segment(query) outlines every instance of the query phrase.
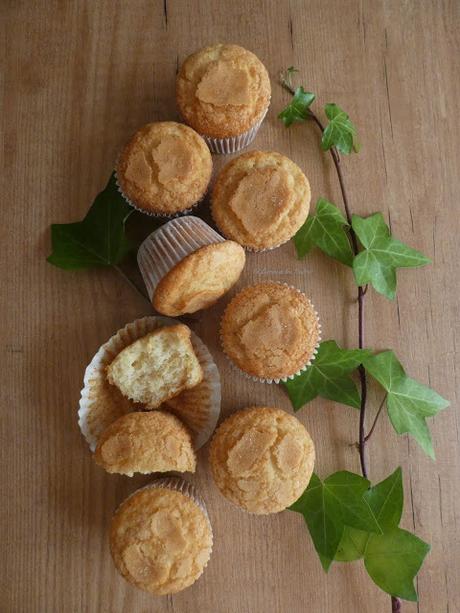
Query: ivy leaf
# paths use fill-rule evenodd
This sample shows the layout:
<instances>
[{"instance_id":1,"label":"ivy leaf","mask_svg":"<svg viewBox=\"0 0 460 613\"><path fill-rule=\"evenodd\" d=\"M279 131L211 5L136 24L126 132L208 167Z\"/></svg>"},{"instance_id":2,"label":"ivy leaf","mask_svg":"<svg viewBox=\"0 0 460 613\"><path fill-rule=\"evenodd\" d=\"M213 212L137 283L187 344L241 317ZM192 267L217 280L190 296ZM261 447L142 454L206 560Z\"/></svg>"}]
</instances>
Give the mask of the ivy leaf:
<instances>
[{"instance_id":1,"label":"ivy leaf","mask_svg":"<svg viewBox=\"0 0 460 613\"><path fill-rule=\"evenodd\" d=\"M282 120L285 126L288 127L295 122L303 122L309 117L309 108L315 99L315 95L310 92L306 92L302 86L299 86L296 90L291 102L279 113L278 118ZM291 68L288 71L290 75L295 69Z\"/></svg>"},{"instance_id":2,"label":"ivy leaf","mask_svg":"<svg viewBox=\"0 0 460 613\"><path fill-rule=\"evenodd\" d=\"M125 222L133 210L125 201L117 189L113 174L105 189L98 194L87 214L82 221L65 224L55 224L51 225L52 253L46 260L59 268L71 270L114 265L118 264L132 250L132 244L125 235Z\"/></svg>"},{"instance_id":3,"label":"ivy leaf","mask_svg":"<svg viewBox=\"0 0 460 613\"><path fill-rule=\"evenodd\" d=\"M322 137L321 146L324 151L334 147L343 154L349 154L352 150L359 151L360 147L356 140L356 129L350 120L348 114L343 111L339 106L334 103L325 104L325 112L329 122L324 131Z\"/></svg>"},{"instance_id":4,"label":"ivy leaf","mask_svg":"<svg viewBox=\"0 0 460 613\"><path fill-rule=\"evenodd\" d=\"M305 404L318 396L357 408L360 408L360 397L356 385L349 375L359 366L366 357L370 356L370 351L357 349L353 350L341 349L334 340L324 341L320 344L315 360L305 371L283 384L286 388L294 410L298 410Z\"/></svg>"},{"instance_id":5,"label":"ivy leaf","mask_svg":"<svg viewBox=\"0 0 460 613\"><path fill-rule=\"evenodd\" d=\"M373 356L367 357L362 361L368 373L378 381L387 392L387 409L391 423L398 434L409 433L415 438L425 452L433 459L435 457L429 430L425 418L436 415L439 411L447 407L450 403L433 390L426 386L407 376L402 366L392 351L385 351Z\"/></svg>"},{"instance_id":6,"label":"ivy leaf","mask_svg":"<svg viewBox=\"0 0 460 613\"><path fill-rule=\"evenodd\" d=\"M303 225L298 231L294 237L294 241L298 257L302 258L315 246L319 247L323 252L346 265L352 266L353 258L353 253L345 227L349 227L346 219L340 210L334 205L325 199L321 198L317 201L315 214L309 216Z\"/></svg>"},{"instance_id":7,"label":"ivy leaf","mask_svg":"<svg viewBox=\"0 0 460 613\"><path fill-rule=\"evenodd\" d=\"M369 480L348 471L339 471L329 476L322 482L317 475L313 474L308 487L299 499L289 509L302 514L306 522L316 550L320 556L322 565L327 571L336 553L346 525L370 532L381 532L379 525L369 505L363 496L369 485Z\"/></svg>"},{"instance_id":8,"label":"ivy leaf","mask_svg":"<svg viewBox=\"0 0 460 613\"><path fill-rule=\"evenodd\" d=\"M354 274L357 285L364 285L370 282L376 291L384 295L390 299L394 299L396 288L396 269L406 267L419 267L431 262L431 260L418 251L393 238L388 227L385 222L380 212L365 218L356 215L352 216L352 226L364 249L354 258L353 265Z\"/></svg>"},{"instance_id":9,"label":"ivy leaf","mask_svg":"<svg viewBox=\"0 0 460 613\"><path fill-rule=\"evenodd\" d=\"M430 546L413 534L400 528L390 528L382 535L372 535L368 542L364 559L365 568L372 579L381 589L390 594L411 601L417 601L417 595L413 582L427 554L430 550Z\"/></svg>"}]
</instances>

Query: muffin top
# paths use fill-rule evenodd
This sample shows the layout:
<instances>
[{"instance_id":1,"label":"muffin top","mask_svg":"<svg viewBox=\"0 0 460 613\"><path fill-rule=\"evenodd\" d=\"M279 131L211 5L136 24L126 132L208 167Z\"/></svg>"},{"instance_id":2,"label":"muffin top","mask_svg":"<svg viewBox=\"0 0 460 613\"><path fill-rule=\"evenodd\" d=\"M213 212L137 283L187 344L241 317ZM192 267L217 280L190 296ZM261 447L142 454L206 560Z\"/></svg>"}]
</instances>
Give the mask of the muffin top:
<instances>
[{"instance_id":1,"label":"muffin top","mask_svg":"<svg viewBox=\"0 0 460 613\"><path fill-rule=\"evenodd\" d=\"M184 61L177 77L176 88L178 108L184 120L200 133L211 137L222 138L239 135L247 131L262 117L269 105L271 93L270 81L266 68L254 54L237 45L219 44L202 49L191 55Z\"/></svg>"},{"instance_id":2,"label":"muffin top","mask_svg":"<svg viewBox=\"0 0 460 613\"><path fill-rule=\"evenodd\" d=\"M295 374L307 364L314 354L320 338L320 327L317 314L309 300L298 290L276 282L268 282L248 286L237 294L226 308L221 325L221 337L224 352L240 369L253 376L268 380L277 380L286 378Z\"/></svg>"},{"instance_id":3,"label":"muffin top","mask_svg":"<svg viewBox=\"0 0 460 613\"><path fill-rule=\"evenodd\" d=\"M153 294L152 301L154 308L163 315L176 316L197 311L211 306L237 282L245 265L245 254L243 248L234 241L225 241L202 247L187 256L175 266L160 280Z\"/></svg>"},{"instance_id":4,"label":"muffin top","mask_svg":"<svg viewBox=\"0 0 460 613\"><path fill-rule=\"evenodd\" d=\"M188 389L197 385L203 380L203 372L191 342L191 330L183 324L161 327L140 338L123 349L107 367L107 376L109 383L117 386L124 396L142 404L147 408L152 409L159 407L162 403Z\"/></svg>"},{"instance_id":5,"label":"muffin top","mask_svg":"<svg viewBox=\"0 0 460 613\"><path fill-rule=\"evenodd\" d=\"M156 472L176 471L181 472L189 471L195 473L196 463L196 458L192 445L191 434L178 418L169 413L158 411L129 413L123 416L110 425L101 435L94 455L95 461L109 473L117 473L132 476L134 472L146 474Z\"/></svg>"},{"instance_id":6,"label":"muffin top","mask_svg":"<svg viewBox=\"0 0 460 613\"><path fill-rule=\"evenodd\" d=\"M308 215L311 195L309 182L298 166L288 158L276 152L249 151L234 159L223 168L216 181L212 196L212 215L218 227L225 236L236 241L247 248L257 250L276 247L290 239L303 224Z\"/></svg>"},{"instance_id":7,"label":"muffin top","mask_svg":"<svg viewBox=\"0 0 460 613\"><path fill-rule=\"evenodd\" d=\"M282 511L296 501L307 487L313 470L315 455L314 446L309 434L302 424L293 416L277 408L253 407L235 413L220 425L212 440L210 450L210 462L213 478L221 493L235 504L252 513L265 514Z\"/></svg>"},{"instance_id":8,"label":"muffin top","mask_svg":"<svg viewBox=\"0 0 460 613\"><path fill-rule=\"evenodd\" d=\"M170 215L187 210L205 195L212 171L212 161L210 152L204 140L193 130L187 126L173 122L158 122L148 124L137 131L124 148L119 158L116 169L118 183L124 195L137 207L150 213Z\"/></svg>"},{"instance_id":9,"label":"muffin top","mask_svg":"<svg viewBox=\"0 0 460 613\"><path fill-rule=\"evenodd\" d=\"M139 588L157 595L173 594L193 584L202 573L210 557L212 546L212 531L208 518L198 504L185 494L165 487L152 485L135 493L122 503L113 517L110 534L110 542L112 557L117 568L124 578Z\"/></svg>"}]
</instances>

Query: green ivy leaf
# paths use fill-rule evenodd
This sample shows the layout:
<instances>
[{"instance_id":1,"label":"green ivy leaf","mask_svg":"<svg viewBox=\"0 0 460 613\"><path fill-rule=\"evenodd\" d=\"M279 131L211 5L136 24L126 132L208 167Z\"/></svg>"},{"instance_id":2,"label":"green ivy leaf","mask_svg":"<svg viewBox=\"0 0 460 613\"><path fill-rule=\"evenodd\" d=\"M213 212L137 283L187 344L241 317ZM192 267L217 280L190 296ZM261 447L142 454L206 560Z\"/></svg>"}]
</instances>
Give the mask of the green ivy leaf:
<instances>
[{"instance_id":1,"label":"green ivy leaf","mask_svg":"<svg viewBox=\"0 0 460 613\"><path fill-rule=\"evenodd\" d=\"M345 526L343 534L334 559L335 561L346 562L354 561L360 559L364 556L365 549L369 538L369 534L368 532Z\"/></svg>"},{"instance_id":2,"label":"green ivy leaf","mask_svg":"<svg viewBox=\"0 0 460 613\"><path fill-rule=\"evenodd\" d=\"M417 595L413 582L427 554L430 550L430 546L413 534L400 528L390 528L382 535L372 535L368 542L364 559L365 568L372 579L381 589L390 594L411 601L417 601Z\"/></svg>"},{"instance_id":3,"label":"green ivy leaf","mask_svg":"<svg viewBox=\"0 0 460 613\"><path fill-rule=\"evenodd\" d=\"M340 471L329 476L323 482L314 473L307 488L300 498L289 509L298 512L303 516L306 522L316 550L320 556L323 567L327 570L336 553L346 525L370 532L381 532L379 525L369 505L363 496L369 485L369 480L348 471Z\"/></svg>"},{"instance_id":4,"label":"green ivy leaf","mask_svg":"<svg viewBox=\"0 0 460 613\"><path fill-rule=\"evenodd\" d=\"M429 430L425 418L436 415L439 411L447 407L450 403L433 390L426 386L407 376L402 366L392 351L385 351L373 356L367 357L362 361L368 373L378 381L387 392L386 404L391 423L398 434L409 433L415 438L425 452L433 459L435 457Z\"/></svg>"},{"instance_id":5,"label":"green ivy leaf","mask_svg":"<svg viewBox=\"0 0 460 613\"><path fill-rule=\"evenodd\" d=\"M105 189L99 193L84 219L79 222L64 224L55 224L51 225L52 253L46 260L56 266L67 270L115 265L122 261L125 256L130 252L133 246L125 234L125 222L133 210L126 202L118 191L113 174Z\"/></svg>"},{"instance_id":6,"label":"green ivy leaf","mask_svg":"<svg viewBox=\"0 0 460 613\"><path fill-rule=\"evenodd\" d=\"M291 102L279 113L278 118L282 120L285 126L288 127L295 122L303 122L309 117L309 108L315 99L315 95L310 92L306 92L302 86L299 86L296 90ZM291 67L288 71L291 73L295 70Z\"/></svg>"},{"instance_id":7,"label":"green ivy leaf","mask_svg":"<svg viewBox=\"0 0 460 613\"><path fill-rule=\"evenodd\" d=\"M359 151L360 147L356 140L356 129L350 120L348 114L343 111L339 106L334 103L325 104L325 112L329 122L323 132L321 144L323 150L327 150L334 147L343 154L349 154L352 150Z\"/></svg>"},{"instance_id":8,"label":"green ivy leaf","mask_svg":"<svg viewBox=\"0 0 460 613\"><path fill-rule=\"evenodd\" d=\"M381 213L377 213L366 218L355 215L352 218L352 226L364 249L354 258L353 265L354 274L357 285L364 285L370 282L375 290L390 299L394 299L396 290L396 269L406 267L419 267L431 262L431 260L418 251L393 238L388 227L385 222Z\"/></svg>"},{"instance_id":9,"label":"green ivy leaf","mask_svg":"<svg viewBox=\"0 0 460 613\"><path fill-rule=\"evenodd\" d=\"M356 385L349 375L362 363L363 359L371 355L370 351L357 349L353 350L341 349L334 340L329 341L323 341L320 345L315 359L306 370L284 384L286 388L294 410L300 409L303 405L319 396L357 408L360 406L360 397Z\"/></svg>"},{"instance_id":10,"label":"green ivy leaf","mask_svg":"<svg viewBox=\"0 0 460 613\"><path fill-rule=\"evenodd\" d=\"M294 237L294 241L298 257L302 258L315 246L319 247L323 252L346 265L352 266L353 258L353 253L345 227L349 227L346 219L339 209L324 198L320 198L317 202L315 214L309 216L303 225L298 231Z\"/></svg>"}]
</instances>

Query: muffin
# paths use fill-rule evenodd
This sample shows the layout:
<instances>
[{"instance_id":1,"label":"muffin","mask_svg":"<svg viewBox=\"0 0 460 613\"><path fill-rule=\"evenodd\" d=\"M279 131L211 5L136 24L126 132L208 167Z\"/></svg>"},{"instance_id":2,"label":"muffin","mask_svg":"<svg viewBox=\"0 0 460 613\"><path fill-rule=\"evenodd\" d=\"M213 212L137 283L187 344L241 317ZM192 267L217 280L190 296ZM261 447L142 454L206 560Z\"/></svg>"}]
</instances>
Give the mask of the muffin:
<instances>
[{"instance_id":1,"label":"muffin","mask_svg":"<svg viewBox=\"0 0 460 613\"><path fill-rule=\"evenodd\" d=\"M194 488L182 480L170 478L155 481L149 486L134 493L121 504L113 517L110 533L110 549L116 568L126 580L140 589L156 595L174 594L193 584L201 575L210 558L213 540L211 526L204 505L195 492Z\"/></svg>"},{"instance_id":2,"label":"muffin","mask_svg":"<svg viewBox=\"0 0 460 613\"><path fill-rule=\"evenodd\" d=\"M247 374L259 380L267 382L277 382L291 378L309 365L315 354L320 340L320 327L317 313L308 298L297 289L275 282L265 282L246 287L235 296L225 310L221 324L221 339L224 352L234 364Z\"/></svg>"},{"instance_id":3,"label":"muffin","mask_svg":"<svg viewBox=\"0 0 460 613\"><path fill-rule=\"evenodd\" d=\"M189 431L178 418L171 414L160 411L130 413L121 417L107 428L100 437L94 456L95 461L109 473L117 473L131 476L135 473L149 474L147 473L172 471L183 472L195 472L196 466L196 458L192 445L192 439Z\"/></svg>"},{"instance_id":4,"label":"muffin","mask_svg":"<svg viewBox=\"0 0 460 613\"><path fill-rule=\"evenodd\" d=\"M237 45L219 44L203 49L189 56L182 65L177 77L176 90L178 108L184 120L204 137L212 151L216 153L233 153L248 145L254 138L265 116L270 102L271 92L270 80L266 68L254 54Z\"/></svg>"},{"instance_id":5,"label":"muffin","mask_svg":"<svg viewBox=\"0 0 460 613\"><path fill-rule=\"evenodd\" d=\"M116 180L121 192L127 201L135 207L148 214L171 216L187 211L203 197L210 181L212 169L212 161L209 149L203 139L193 130L185 125L173 122L159 122L148 124L137 131L121 152L116 167Z\"/></svg>"},{"instance_id":6,"label":"muffin","mask_svg":"<svg viewBox=\"0 0 460 613\"><path fill-rule=\"evenodd\" d=\"M287 157L275 152L250 151L234 159L222 169L213 188L212 199L212 215L218 227L224 236L237 242L248 249L256 251L274 248L284 243L294 236L305 221L309 212L311 194L309 182L299 167Z\"/></svg>"},{"instance_id":7,"label":"muffin","mask_svg":"<svg viewBox=\"0 0 460 613\"><path fill-rule=\"evenodd\" d=\"M219 426L212 440L210 448L210 464L213 478L221 493L232 502L247 511L258 514L276 513L285 509L296 501L307 487L313 471L315 456L314 446L310 435L298 419L277 408L252 407L233 414Z\"/></svg>"},{"instance_id":8,"label":"muffin","mask_svg":"<svg viewBox=\"0 0 460 613\"><path fill-rule=\"evenodd\" d=\"M102 433L123 414L144 410L144 405L125 397L115 385L110 384L107 378L107 368L121 351L139 339L158 329L178 324L176 320L164 317L149 316L135 320L116 332L113 336L100 347L85 370L84 383L79 404L78 421L80 428L90 448L94 452ZM221 388L219 371L207 347L194 332L190 330L192 346L203 372L203 380L197 385L182 392L161 405L160 408L174 413L185 424L192 434L194 448L198 449L205 444L213 433L220 414L221 396ZM169 404L174 402L174 408Z\"/></svg>"},{"instance_id":9,"label":"muffin","mask_svg":"<svg viewBox=\"0 0 460 613\"><path fill-rule=\"evenodd\" d=\"M148 409L154 409L158 407L164 402L177 395L182 391L198 385L203 380L203 372L192 346L190 329L182 324L160 328L137 340L122 350L107 368L107 378L110 383L117 386L124 396L142 404Z\"/></svg>"},{"instance_id":10,"label":"muffin","mask_svg":"<svg viewBox=\"0 0 460 613\"><path fill-rule=\"evenodd\" d=\"M138 263L150 298L155 309L164 315L177 316L207 308L211 306L237 282L245 265L245 254L243 248L235 242L224 239L201 219L191 216L172 220L151 234L142 244L138 253Z\"/></svg>"}]
</instances>

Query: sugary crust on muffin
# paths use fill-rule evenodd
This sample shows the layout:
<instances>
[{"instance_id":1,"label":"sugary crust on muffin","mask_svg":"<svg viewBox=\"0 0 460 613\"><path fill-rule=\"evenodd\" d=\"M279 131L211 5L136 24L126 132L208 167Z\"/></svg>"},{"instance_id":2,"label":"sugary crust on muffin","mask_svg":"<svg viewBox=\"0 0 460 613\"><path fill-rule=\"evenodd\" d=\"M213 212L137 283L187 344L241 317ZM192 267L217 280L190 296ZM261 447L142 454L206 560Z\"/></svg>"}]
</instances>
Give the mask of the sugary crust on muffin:
<instances>
[{"instance_id":1,"label":"sugary crust on muffin","mask_svg":"<svg viewBox=\"0 0 460 613\"><path fill-rule=\"evenodd\" d=\"M209 560L212 548L212 531L208 519L203 511L192 499L178 491L171 490L164 487L147 487L131 496L119 507L112 520L110 535L111 554L118 570L125 579L139 588L156 595L173 594L193 584L200 576Z\"/></svg>"},{"instance_id":2,"label":"sugary crust on muffin","mask_svg":"<svg viewBox=\"0 0 460 613\"><path fill-rule=\"evenodd\" d=\"M196 458L192 445L191 434L178 418L169 413L158 411L130 413L121 417L104 431L99 440L94 456L95 461L109 473L117 473L132 476L134 472L146 474L156 472L176 471L181 472L195 472L196 466Z\"/></svg>"},{"instance_id":3,"label":"sugary crust on muffin","mask_svg":"<svg viewBox=\"0 0 460 613\"><path fill-rule=\"evenodd\" d=\"M245 265L245 254L243 248L232 240L205 246L187 256L181 261L160 281L155 290L152 301L154 307L158 312L170 316L176 316L197 311L211 306L237 282Z\"/></svg>"},{"instance_id":4,"label":"sugary crust on muffin","mask_svg":"<svg viewBox=\"0 0 460 613\"><path fill-rule=\"evenodd\" d=\"M251 375L266 379L280 379L296 374L312 357L319 341L320 329L318 318L314 309L309 300L298 290L276 282L266 282L246 287L234 297L225 310L221 324L221 338L224 352L241 369Z\"/></svg>"},{"instance_id":5,"label":"sugary crust on muffin","mask_svg":"<svg viewBox=\"0 0 460 613\"><path fill-rule=\"evenodd\" d=\"M176 85L177 101L181 115L198 133L217 138L224 138L239 135L249 130L264 114L270 103L271 89L269 76L265 67L254 54L237 45L218 44L203 49L189 56L182 65L177 78Z\"/></svg>"},{"instance_id":6,"label":"sugary crust on muffin","mask_svg":"<svg viewBox=\"0 0 460 613\"><path fill-rule=\"evenodd\" d=\"M289 240L303 224L308 215L311 195L310 186L307 178L298 166L288 158L276 152L249 151L234 159L224 167L217 178L212 195L212 215L221 232L227 237L250 249L263 249L277 246Z\"/></svg>"},{"instance_id":7,"label":"sugary crust on muffin","mask_svg":"<svg viewBox=\"0 0 460 613\"><path fill-rule=\"evenodd\" d=\"M150 409L154 409L183 391L199 384L203 378L203 371L194 351L191 341L191 332L189 328L181 323L173 326L166 326L157 329L124 348L115 358L107 368L107 378L109 382L117 386L126 397L143 404Z\"/></svg>"},{"instance_id":8,"label":"sugary crust on muffin","mask_svg":"<svg viewBox=\"0 0 460 613\"><path fill-rule=\"evenodd\" d=\"M190 127L174 122L149 123L137 131L124 148L119 158L116 170L118 182L123 193L134 205L149 212L168 215L186 210L202 198L206 191L211 177L212 161L210 152L204 140Z\"/></svg>"},{"instance_id":9,"label":"sugary crust on muffin","mask_svg":"<svg viewBox=\"0 0 460 613\"><path fill-rule=\"evenodd\" d=\"M210 448L210 466L215 483L223 495L237 505L250 512L260 514L275 513L283 510L296 501L308 485L313 469L315 457L314 445L308 432L296 418L279 409L263 407L253 407L236 412L219 426L212 440Z\"/></svg>"}]
</instances>

